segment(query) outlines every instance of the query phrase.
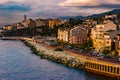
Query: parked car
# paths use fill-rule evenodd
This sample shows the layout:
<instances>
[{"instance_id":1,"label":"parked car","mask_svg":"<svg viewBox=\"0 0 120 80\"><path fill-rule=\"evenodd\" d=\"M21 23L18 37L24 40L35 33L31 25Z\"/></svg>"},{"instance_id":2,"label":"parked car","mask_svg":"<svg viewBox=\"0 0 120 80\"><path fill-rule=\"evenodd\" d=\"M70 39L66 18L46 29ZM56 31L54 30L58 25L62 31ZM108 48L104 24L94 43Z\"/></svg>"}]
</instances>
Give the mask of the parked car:
<instances>
[{"instance_id":1,"label":"parked car","mask_svg":"<svg viewBox=\"0 0 120 80\"><path fill-rule=\"evenodd\" d=\"M97 56L99 54L95 51L94 50L91 54L95 56Z\"/></svg>"},{"instance_id":2,"label":"parked car","mask_svg":"<svg viewBox=\"0 0 120 80\"><path fill-rule=\"evenodd\" d=\"M104 57L104 54L100 53L96 56L100 57Z\"/></svg>"},{"instance_id":3,"label":"parked car","mask_svg":"<svg viewBox=\"0 0 120 80\"><path fill-rule=\"evenodd\" d=\"M65 48L72 49L73 47L69 45L66 45Z\"/></svg>"},{"instance_id":4,"label":"parked car","mask_svg":"<svg viewBox=\"0 0 120 80\"><path fill-rule=\"evenodd\" d=\"M83 53L87 52L83 49L82 48L79 52Z\"/></svg>"},{"instance_id":5,"label":"parked car","mask_svg":"<svg viewBox=\"0 0 120 80\"><path fill-rule=\"evenodd\" d=\"M120 61L120 58L118 58L118 61Z\"/></svg>"}]
</instances>

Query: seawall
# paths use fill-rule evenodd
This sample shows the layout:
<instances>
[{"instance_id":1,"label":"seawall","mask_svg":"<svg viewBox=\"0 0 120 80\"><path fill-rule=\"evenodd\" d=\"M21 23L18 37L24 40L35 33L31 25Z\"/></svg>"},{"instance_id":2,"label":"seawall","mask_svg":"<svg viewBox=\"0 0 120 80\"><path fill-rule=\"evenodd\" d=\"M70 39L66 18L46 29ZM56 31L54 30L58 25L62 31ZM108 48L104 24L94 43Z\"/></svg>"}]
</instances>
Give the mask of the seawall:
<instances>
[{"instance_id":1,"label":"seawall","mask_svg":"<svg viewBox=\"0 0 120 80\"><path fill-rule=\"evenodd\" d=\"M31 49L35 54L40 56L42 58L48 59L55 62L65 64L63 65L67 66L79 69L83 69L85 64L85 63L84 59L81 59L70 55L65 53L66 52L60 51L55 51L46 47L31 41L26 40L22 40L27 46L31 47Z\"/></svg>"}]
</instances>

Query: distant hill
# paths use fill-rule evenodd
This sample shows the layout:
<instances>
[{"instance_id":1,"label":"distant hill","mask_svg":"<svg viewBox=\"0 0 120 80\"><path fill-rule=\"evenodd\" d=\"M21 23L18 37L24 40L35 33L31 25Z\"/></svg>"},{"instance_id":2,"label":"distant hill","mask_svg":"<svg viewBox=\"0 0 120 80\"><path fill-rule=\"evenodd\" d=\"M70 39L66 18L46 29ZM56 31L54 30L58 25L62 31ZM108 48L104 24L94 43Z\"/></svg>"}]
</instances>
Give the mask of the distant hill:
<instances>
[{"instance_id":1,"label":"distant hill","mask_svg":"<svg viewBox=\"0 0 120 80\"><path fill-rule=\"evenodd\" d=\"M114 10L107 12L99 14L94 14L86 17L91 18L96 18L104 16L110 13L113 14L120 14L120 9L114 9Z\"/></svg>"},{"instance_id":2,"label":"distant hill","mask_svg":"<svg viewBox=\"0 0 120 80\"><path fill-rule=\"evenodd\" d=\"M69 20L70 18L77 19L81 19L85 17L81 16L63 16L65 17L60 17L61 20Z\"/></svg>"},{"instance_id":3,"label":"distant hill","mask_svg":"<svg viewBox=\"0 0 120 80\"><path fill-rule=\"evenodd\" d=\"M86 17L89 18L96 18L104 16L108 14L109 13L116 14L120 14L120 9L114 9L114 10L107 12L99 14L95 14L87 16ZM79 19L86 18L82 16L63 16L65 17L60 17L60 19L65 20L69 20L71 18L75 19Z\"/></svg>"},{"instance_id":4,"label":"distant hill","mask_svg":"<svg viewBox=\"0 0 120 80\"><path fill-rule=\"evenodd\" d=\"M120 14L120 9L117 9L110 11L111 13L116 14Z\"/></svg>"}]
</instances>

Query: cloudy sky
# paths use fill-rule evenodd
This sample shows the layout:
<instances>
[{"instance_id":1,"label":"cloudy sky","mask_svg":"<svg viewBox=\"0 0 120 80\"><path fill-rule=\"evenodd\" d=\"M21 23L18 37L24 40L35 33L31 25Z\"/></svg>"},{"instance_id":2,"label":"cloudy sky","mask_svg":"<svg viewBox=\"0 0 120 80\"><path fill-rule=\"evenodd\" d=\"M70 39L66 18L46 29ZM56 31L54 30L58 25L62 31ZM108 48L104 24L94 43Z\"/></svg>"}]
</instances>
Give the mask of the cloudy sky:
<instances>
[{"instance_id":1,"label":"cloudy sky","mask_svg":"<svg viewBox=\"0 0 120 80\"><path fill-rule=\"evenodd\" d=\"M22 20L24 14L27 15L28 18L33 18L31 19L38 18L53 18L63 16L75 16L80 15L85 16L93 14L96 14L109 11L113 9L117 9L120 8L120 0L0 0L0 25L8 24L17 22Z\"/></svg>"}]
</instances>

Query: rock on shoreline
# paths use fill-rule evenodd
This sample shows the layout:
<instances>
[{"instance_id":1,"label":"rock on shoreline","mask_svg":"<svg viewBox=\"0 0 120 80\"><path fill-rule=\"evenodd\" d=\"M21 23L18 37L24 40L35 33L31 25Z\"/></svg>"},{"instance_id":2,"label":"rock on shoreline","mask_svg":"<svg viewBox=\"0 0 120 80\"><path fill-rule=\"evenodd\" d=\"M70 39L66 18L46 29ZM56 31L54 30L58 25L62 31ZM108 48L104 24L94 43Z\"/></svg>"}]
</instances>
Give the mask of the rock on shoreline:
<instances>
[{"instance_id":1,"label":"rock on shoreline","mask_svg":"<svg viewBox=\"0 0 120 80\"><path fill-rule=\"evenodd\" d=\"M32 41L25 40L21 40L25 43L23 44L26 44L26 46L29 46L34 53L34 54L38 55L42 58L48 59L54 62L61 63L67 66L75 68L80 69L84 68L84 64L85 64L84 60L81 59L70 55L65 53L66 52L60 51L55 51L46 47L43 46L43 45L36 43Z\"/></svg>"}]
</instances>

